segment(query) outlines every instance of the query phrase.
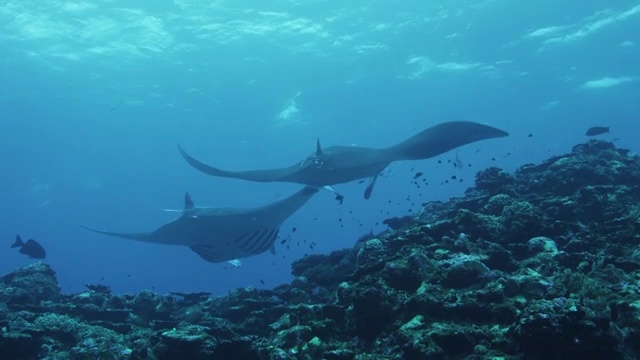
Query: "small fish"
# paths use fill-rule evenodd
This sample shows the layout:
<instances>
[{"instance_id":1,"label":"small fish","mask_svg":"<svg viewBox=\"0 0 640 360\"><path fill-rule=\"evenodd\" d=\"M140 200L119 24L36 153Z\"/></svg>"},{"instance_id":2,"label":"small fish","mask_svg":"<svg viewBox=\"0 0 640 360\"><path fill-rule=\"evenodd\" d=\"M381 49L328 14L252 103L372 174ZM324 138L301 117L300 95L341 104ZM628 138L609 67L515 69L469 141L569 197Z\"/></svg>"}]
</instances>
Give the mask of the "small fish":
<instances>
[{"instance_id":1,"label":"small fish","mask_svg":"<svg viewBox=\"0 0 640 360\"><path fill-rule=\"evenodd\" d=\"M123 103L123 102L122 98L121 100L116 103L117 104L112 105L109 109L109 111L114 111L118 109Z\"/></svg>"},{"instance_id":2,"label":"small fish","mask_svg":"<svg viewBox=\"0 0 640 360\"><path fill-rule=\"evenodd\" d=\"M29 239L26 243L22 241L21 237L18 235L16 235L16 241L10 246L13 248L20 247L19 252L23 254L28 255L30 259L45 259L46 255L45 249L39 243L32 239Z\"/></svg>"},{"instance_id":3,"label":"small fish","mask_svg":"<svg viewBox=\"0 0 640 360\"><path fill-rule=\"evenodd\" d=\"M601 126L595 126L593 127L592 127L587 130L585 135L588 136L595 136L603 134L611 132L610 131L610 127L608 126L605 127Z\"/></svg>"}]
</instances>

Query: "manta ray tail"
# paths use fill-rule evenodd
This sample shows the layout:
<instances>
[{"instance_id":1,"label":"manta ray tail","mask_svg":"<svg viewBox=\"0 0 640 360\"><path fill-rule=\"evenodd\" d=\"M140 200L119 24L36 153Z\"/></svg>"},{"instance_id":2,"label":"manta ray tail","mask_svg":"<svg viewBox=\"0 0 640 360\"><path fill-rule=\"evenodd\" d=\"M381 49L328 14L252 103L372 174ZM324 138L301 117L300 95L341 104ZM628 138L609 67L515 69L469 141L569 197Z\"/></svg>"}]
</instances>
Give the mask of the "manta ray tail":
<instances>
[{"instance_id":1,"label":"manta ray tail","mask_svg":"<svg viewBox=\"0 0 640 360\"><path fill-rule=\"evenodd\" d=\"M80 225L81 228L94 232L106 235L117 237L134 240L144 241L148 241L148 233L121 233L104 231L95 229Z\"/></svg>"},{"instance_id":2,"label":"manta ray tail","mask_svg":"<svg viewBox=\"0 0 640 360\"><path fill-rule=\"evenodd\" d=\"M386 149L389 153L391 160L415 160L431 158L467 144L482 140L507 136L509 135L507 132L487 125L472 122L462 121L454 121L439 124L426 129L412 137L396 145Z\"/></svg>"}]
</instances>

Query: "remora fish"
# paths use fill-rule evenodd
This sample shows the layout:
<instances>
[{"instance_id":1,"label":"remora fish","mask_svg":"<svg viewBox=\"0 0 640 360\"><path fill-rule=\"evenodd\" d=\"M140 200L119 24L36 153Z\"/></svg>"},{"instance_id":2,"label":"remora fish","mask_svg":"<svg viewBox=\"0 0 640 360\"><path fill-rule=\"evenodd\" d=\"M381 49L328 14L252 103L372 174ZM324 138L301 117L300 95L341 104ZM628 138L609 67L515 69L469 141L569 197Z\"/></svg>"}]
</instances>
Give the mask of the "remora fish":
<instances>
[{"instance_id":1,"label":"remora fish","mask_svg":"<svg viewBox=\"0 0 640 360\"><path fill-rule=\"evenodd\" d=\"M306 187L285 199L260 207L248 209L203 207L196 207L188 193L185 194L185 207L180 217L168 223L153 231L144 233L122 233L103 231L81 226L88 230L112 236L157 244L188 246L202 258L206 261L216 263L234 260L259 254L269 250L275 254L274 242L278 235L281 224L307 202L319 189Z\"/></svg>"},{"instance_id":2,"label":"remora fish","mask_svg":"<svg viewBox=\"0 0 640 360\"><path fill-rule=\"evenodd\" d=\"M492 127L474 122L456 121L442 123L431 127L396 145L382 149L346 146L334 146L322 149L318 138L316 145L316 152L303 160L287 167L275 169L240 171L228 171L213 167L194 158L178 144L178 149L183 157L191 166L208 175L259 182L290 182L325 188L333 193L339 201L344 198L330 186L364 178L370 179L364 194L365 199L369 199L378 176L391 162L405 160L417 160L430 158L467 144L482 140L507 136L508 132Z\"/></svg>"},{"instance_id":3,"label":"remora fish","mask_svg":"<svg viewBox=\"0 0 640 360\"><path fill-rule=\"evenodd\" d=\"M46 256L46 252L44 248L36 241L30 238L25 244L19 235L16 235L16 240L11 246L11 248L20 247L19 253L27 255L32 259L44 259Z\"/></svg>"}]
</instances>

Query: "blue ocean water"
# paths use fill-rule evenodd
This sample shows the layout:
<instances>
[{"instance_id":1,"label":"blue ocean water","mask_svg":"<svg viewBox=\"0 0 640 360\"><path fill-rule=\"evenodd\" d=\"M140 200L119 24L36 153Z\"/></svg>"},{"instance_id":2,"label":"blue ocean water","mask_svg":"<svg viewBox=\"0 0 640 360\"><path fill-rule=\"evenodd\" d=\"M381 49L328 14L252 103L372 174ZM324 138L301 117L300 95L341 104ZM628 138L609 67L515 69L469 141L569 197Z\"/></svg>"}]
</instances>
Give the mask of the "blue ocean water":
<instances>
[{"instance_id":1,"label":"blue ocean water","mask_svg":"<svg viewBox=\"0 0 640 360\"><path fill-rule=\"evenodd\" d=\"M493 165L509 170L565 152L584 140L586 128L596 125L611 126L611 133L600 137L639 152L640 68L640 1L535 1L494 0L480 1L186 1L6 1L0 4L0 178L3 249L0 253L1 274L33 261L9 248L16 233L43 243L65 293L82 290L85 283L105 283L118 292L154 291L207 291L219 295L239 286L272 287L290 280L290 262L303 256L351 246L361 234L384 230L383 219L418 212L421 203L461 195L473 182L475 171ZM264 184L209 177L189 167L176 150L178 142L202 161L232 170L288 166L314 151L318 136L324 145L390 146L433 124L454 120L473 120L510 131L510 137L471 144L433 159L392 164L377 184L371 200L361 198L365 185L357 182L335 187L347 197L340 206L327 192L319 193L283 225L281 237L291 237L287 244L276 243L277 255L267 253L242 260L242 267L207 263L187 248L146 244L94 234L77 227L81 224L107 230L128 232L152 230L177 216L161 209L182 209L184 192L190 192L197 205L250 207L272 202L300 189L299 184ZM422 171L429 184L418 188L412 183L415 171ZM466 167L453 168L456 154Z\"/></svg>"}]
</instances>

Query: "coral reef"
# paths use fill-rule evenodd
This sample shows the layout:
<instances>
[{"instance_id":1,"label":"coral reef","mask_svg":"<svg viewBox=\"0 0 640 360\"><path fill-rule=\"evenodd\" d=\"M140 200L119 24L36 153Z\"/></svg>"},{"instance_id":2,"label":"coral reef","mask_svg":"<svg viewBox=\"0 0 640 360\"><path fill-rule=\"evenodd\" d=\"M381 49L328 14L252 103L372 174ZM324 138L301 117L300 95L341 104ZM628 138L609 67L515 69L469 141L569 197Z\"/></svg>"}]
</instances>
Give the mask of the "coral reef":
<instances>
[{"instance_id":1,"label":"coral reef","mask_svg":"<svg viewBox=\"0 0 640 360\"><path fill-rule=\"evenodd\" d=\"M444 202L426 203L417 215L385 221L392 228L378 235L366 235L351 248L324 255L308 255L292 264L293 281L270 290L240 288L223 297L210 298L207 293L158 295L146 290L134 296L113 294L105 285L87 285L88 291L69 295L61 294L53 269L40 262L0 277L0 355L4 359L327 359L332 360L415 359L632 359L640 356L640 158L607 142L593 141L576 146L570 154L555 157L536 165L526 165L511 174L495 167L478 172L474 186L463 197Z\"/></svg>"}]
</instances>

